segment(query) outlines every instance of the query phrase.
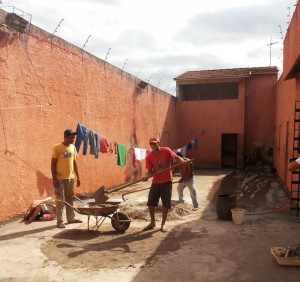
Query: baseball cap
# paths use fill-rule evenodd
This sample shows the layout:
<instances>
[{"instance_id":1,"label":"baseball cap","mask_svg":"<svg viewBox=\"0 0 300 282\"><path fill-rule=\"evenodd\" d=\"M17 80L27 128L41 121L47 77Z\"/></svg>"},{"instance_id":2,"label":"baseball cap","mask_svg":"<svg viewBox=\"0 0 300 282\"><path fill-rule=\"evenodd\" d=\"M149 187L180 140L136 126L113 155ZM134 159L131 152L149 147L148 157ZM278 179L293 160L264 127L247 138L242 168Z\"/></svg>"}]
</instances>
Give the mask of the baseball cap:
<instances>
[{"instance_id":1,"label":"baseball cap","mask_svg":"<svg viewBox=\"0 0 300 282\"><path fill-rule=\"evenodd\" d=\"M75 131L71 129L66 129L64 132L64 136L70 136L74 134L76 135L77 134L76 131Z\"/></svg>"},{"instance_id":2,"label":"baseball cap","mask_svg":"<svg viewBox=\"0 0 300 282\"><path fill-rule=\"evenodd\" d=\"M149 143L159 143L160 142L158 138L152 137L154 138L150 138Z\"/></svg>"}]
</instances>

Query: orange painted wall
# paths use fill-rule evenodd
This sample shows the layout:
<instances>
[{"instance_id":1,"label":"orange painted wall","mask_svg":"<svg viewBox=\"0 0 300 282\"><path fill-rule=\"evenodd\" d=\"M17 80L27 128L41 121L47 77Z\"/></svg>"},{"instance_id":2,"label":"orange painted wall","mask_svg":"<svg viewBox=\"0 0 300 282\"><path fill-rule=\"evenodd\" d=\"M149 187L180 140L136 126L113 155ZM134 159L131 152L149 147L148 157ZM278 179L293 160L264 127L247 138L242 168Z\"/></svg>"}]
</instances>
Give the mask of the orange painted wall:
<instances>
[{"instance_id":1,"label":"orange painted wall","mask_svg":"<svg viewBox=\"0 0 300 282\"><path fill-rule=\"evenodd\" d=\"M255 140L263 139L265 149L274 146L274 164L281 179L289 186L291 176L286 167L292 155L292 145L295 101L300 101L300 74L290 80L283 80L298 60L300 52L300 9L298 4L284 41L284 69L276 87L276 96L271 91L274 87L274 78L267 79L256 77L241 81L238 100L177 102L174 97L150 85L147 90L140 93L136 92L137 78L119 69L57 37L50 38L51 34L31 25L30 34L21 38L8 36L0 31L0 62L1 66L0 79L0 161L1 165L0 178L0 221L14 217L24 212L33 200L53 195L50 167L52 146L63 140L63 130L69 127L75 129L78 121L112 141L135 147L148 148L148 137L153 136L161 137L161 144L176 148L182 147L195 138L199 139L197 151L188 151L189 156L195 158L195 165L199 167L212 168L221 167L221 133L238 133L238 166L243 167L243 151L251 151ZM144 163L135 170L129 163L124 169L116 165L116 155L102 155L97 159L90 155L84 156L80 153L78 163L83 185L75 191L80 195L92 194L101 185L109 187L133 180L144 172ZM4 12L0 10L0 22ZM257 111L251 111L255 104ZM275 119L275 125L272 129L272 124Z\"/></svg>"},{"instance_id":2,"label":"orange painted wall","mask_svg":"<svg viewBox=\"0 0 300 282\"><path fill-rule=\"evenodd\" d=\"M293 138L294 112L296 95L296 83L295 79L284 81L282 76L277 84L276 99L276 103L275 126L275 130L274 141L275 145L274 156L274 165L276 168L278 174L284 183L285 182L288 187L290 182L291 173L287 171L287 166L289 162L290 158L292 158Z\"/></svg>"},{"instance_id":3,"label":"orange painted wall","mask_svg":"<svg viewBox=\"0 0 300 282\"><path fill-rule=\"evenodd\" d=\"M112 141L131 147L148 148L148 138L154 136L161 137L161 144L175 147L175 98L168 94L150 85L146 90L139 94L136 90L137 81L135 77L87 53L57 37L50 38L50 34L32 25L26 41L0 33L0 61L1 65L0 80L0 161L1 165L0 176L0 207L0 221L9 219L26 211L32 201L53 195L50 166L52 145L63 141L63 131L67 128L75 129L78 122ZM145 171L144 163L135 170L129 163L124 167L117 166L116 154L102 155L97 159L91 155L83 156L81 150L78 162L82 186L76 189L77 195L89 195L103 185L109 187L133 180Z\"/></svg>"},{"instance_id":4,"label":"orange painted wall","mask_svg":"<svg viewBox=\"0 0 300 282\"><path fill-rule=\"evenodd\" d=\"M300 7L297 3L297 6L295 10L291 21L288 28L286 35L284 39L284 46L283 51L284 49L283 71L283 77L285 77L299 58L300 54Z\"/></svg>"},{"instance_id":5,"label":"orange painted wall","mask_svg":"<svg viewBox=\"0 0 300 282\"><path fill-rule=\"evenodd\" d=\"M190 150L187 154L195 159L195 166L206 168L221 168L221 138L222 134L237 133L238 137L237 167L242 168L244 164L244 152L253 158L255 153L255 148L254 144L261 144L262 154L263 159L273 161L267 154L268 149L274 147L275 99L275 89L277 77L273 74L269 75L258 75L253 75L239 81L239 96L237 100L222 100L192 101L178 102L176 115L177 119L178 138L182 145L197 137L198 142L198 147L196 151ZM214 83L222 82L224 81L214 79Z\"/></svg>"},{"instance_id":6,"label":"orange painted wall","mask_svg":"<svg viewBox=\"0 0 300 282\"><path fill-rule=\"evenodd\" d=\"M178 134L177 137L182 147L183 146L193 139L197 138L198 142L197 150L188 150L188 156L195 159L195 166L202 168L221 168L221 133L238 133L238 166L242 168L242 163L243 159L242 154L244 143L244 123L245 95L244 81L241 81L239 89L239 98L234 100L185 101L179 102L177 103L176 114L176 125Z\"/></svg>"},{"instance_id":7,"label":"orange painted wall","mask_svg":"<svg viewBox=\"0 0 300 282\"><path fill-rule=\"evenodd\" d=\"M245 121L245 150L250 156L254 156L256 148L261 145L261 153L264 160L273 161L268 155L267 152L269 149L274 147L274 134L275 112L275 94L277 78L273 73L272 75L254 75L247 79L246 84Z\"/></svg>"},{"instance_id":8,"label":"orange painted wall","mask_svg":"<svg viewBox=\"0 0 300 282\"><path fill-rule=\"evenodd\" d=\"M291 172L287 171L287 166L293 156L293 142L294 130L295 108L295 102L300 100L300 75L296 73L294 78L286 80L285 79L296 64L299 63L300 49L300 7L298 3L294 13L284 40L284 45L283 72L278 82L276 94L275 133L275 139L274 162L279 176L286 185L288 190L290 190L291 176Z\"/></svg>"}]
</instances>

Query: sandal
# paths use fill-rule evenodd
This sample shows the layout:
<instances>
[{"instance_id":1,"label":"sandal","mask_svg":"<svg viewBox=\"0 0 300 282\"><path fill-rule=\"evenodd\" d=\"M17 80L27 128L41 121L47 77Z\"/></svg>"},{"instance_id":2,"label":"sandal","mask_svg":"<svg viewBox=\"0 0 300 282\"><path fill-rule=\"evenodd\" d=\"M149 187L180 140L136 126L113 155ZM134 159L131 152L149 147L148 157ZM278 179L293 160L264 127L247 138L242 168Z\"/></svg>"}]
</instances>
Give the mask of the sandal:
<instances>
[{"instance_id":1,"label":"sandal","mask_svg":"<svg viewBox=\"0 0 300 282\"><path fill-rule=\"evenodd\" d=\"M65 224L63 223L58 223L57 226L59 228L65 228Z\"/></svg>"},{"instance_id":2,"label":"sandal","mask_svg":"<svg viewBox=\"0 0 300 282\"><path fill-rule=\"evenodd\" d=\"M161 232L168 232L168 229L165 228L163 224L160 229Z\"/></svg>"},{"instance_id":3,"label":"sandal","mask_svg":"<svg viewBox=\"0 0 300 282\"><path fill-rule=\"evenodd\" d=\"M82 223L83 221L79 219L73 219L73 220L68 222L69 224L76 223Z\"/></svg>"},{"instance_id":4,"label":"sandal","mask_svg":"<svg viewBox=\"0 0 300 282\"><path fill-rule=\"evenodd\" d=\"M154 226L150 223L149 225L142 229L145 231L154 229L156 227L154 224Z\"/></svg>"}]
</instances>

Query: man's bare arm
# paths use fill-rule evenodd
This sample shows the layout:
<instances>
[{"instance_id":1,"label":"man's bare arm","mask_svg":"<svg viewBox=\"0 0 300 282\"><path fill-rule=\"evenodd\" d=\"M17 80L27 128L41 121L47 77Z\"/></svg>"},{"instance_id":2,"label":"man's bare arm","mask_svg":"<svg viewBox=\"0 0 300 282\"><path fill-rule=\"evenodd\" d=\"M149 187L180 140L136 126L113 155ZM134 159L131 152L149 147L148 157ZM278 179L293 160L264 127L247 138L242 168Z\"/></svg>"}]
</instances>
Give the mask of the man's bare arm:
<instances>
[{"instance_id":1,"label":"man's bare arm","mask_svg":"<svg viewBox=\"0 0 300 282\"><path fill-rule=\"evenodd\" d=\"M79 175L78 168L76 160L73 161L74 167L74 171L77 178L77 187L79 187L81 183L80 184L80 179Z\"/></svg>"},{"instance_id":2,"label":"man's bare arm","mask_svg":"<svg viewBox=\"0 0 300 282\"><path fill-rule=\"evenodd\" d=\"M295 171L300 169L300 164L298 162L294 161L293 161L289 163L288 166L288 170L291 171Z\"/></svg>"}]
</instances>

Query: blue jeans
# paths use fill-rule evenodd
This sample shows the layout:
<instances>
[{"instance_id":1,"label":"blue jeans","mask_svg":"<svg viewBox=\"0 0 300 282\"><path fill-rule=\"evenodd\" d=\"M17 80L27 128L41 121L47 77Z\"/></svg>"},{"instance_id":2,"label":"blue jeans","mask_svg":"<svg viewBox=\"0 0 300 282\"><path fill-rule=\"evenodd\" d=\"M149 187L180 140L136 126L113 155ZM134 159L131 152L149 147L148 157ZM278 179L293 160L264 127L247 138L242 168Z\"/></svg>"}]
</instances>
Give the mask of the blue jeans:
<instances>
[{"instance_id":1,"label":"blue jeans","mask_svg":"<svg viewBox=\"0 0 300 282\"><path fill-rule=\"evenodd\" d=\"M183 191L185 187L188 187L192 201L193 205L194 208L198 208L199 206L197 198L197 193L195 187L195 180L194 176L191 177L178 184L177 189L178 193L179 201L184 202L183 195Z\"/></svg>"}]
</instances>

